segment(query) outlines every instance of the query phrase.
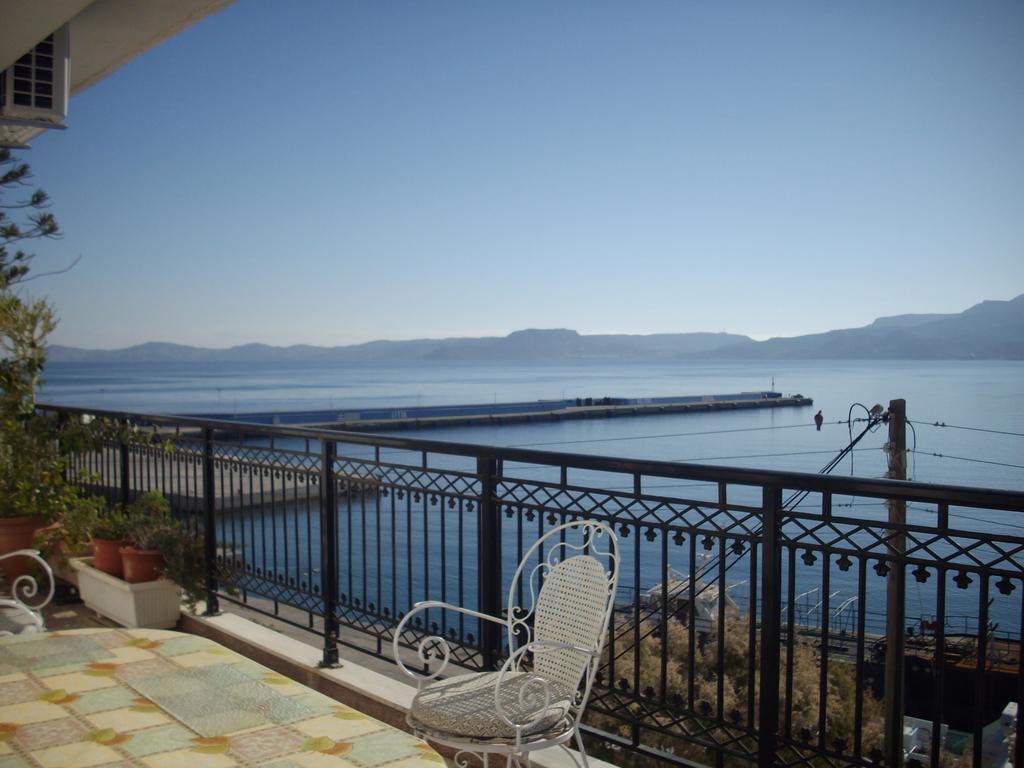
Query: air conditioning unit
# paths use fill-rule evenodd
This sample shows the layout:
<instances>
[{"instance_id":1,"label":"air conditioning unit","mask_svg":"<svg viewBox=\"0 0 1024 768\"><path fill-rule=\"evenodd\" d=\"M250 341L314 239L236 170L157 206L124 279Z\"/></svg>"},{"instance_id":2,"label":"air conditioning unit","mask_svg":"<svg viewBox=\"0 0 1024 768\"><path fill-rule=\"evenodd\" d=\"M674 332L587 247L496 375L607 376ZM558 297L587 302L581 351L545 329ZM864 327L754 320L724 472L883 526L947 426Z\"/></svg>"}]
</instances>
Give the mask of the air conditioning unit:
<instances>
[{"instance_id":1,"label":"air conditioning unit","mask_svg":"<svg viewBox=\"0 0 1024 768\"><path fill-rule=\"evenodd\" d=\"M0 74L0 123L8 126L61 127L67 111L69 80L69 38L68 25L64 25L35 46L18 59L15 64Z\"/></svg>"}]
</instances>

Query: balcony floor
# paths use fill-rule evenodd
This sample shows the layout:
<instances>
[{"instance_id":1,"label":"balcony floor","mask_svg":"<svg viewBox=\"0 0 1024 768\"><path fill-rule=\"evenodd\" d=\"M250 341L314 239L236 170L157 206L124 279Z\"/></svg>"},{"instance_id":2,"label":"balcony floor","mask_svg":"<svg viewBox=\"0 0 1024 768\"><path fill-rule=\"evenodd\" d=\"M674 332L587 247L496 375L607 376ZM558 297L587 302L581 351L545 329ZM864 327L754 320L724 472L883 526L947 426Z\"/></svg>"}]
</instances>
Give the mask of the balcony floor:
<instances>
[{"instance_id":1,"label":"balcony floor","mask_svg":"<svg viewBox=\"0 0 1024 768\"><path fill-rule=\"evenodd\" d=\"M231 623L250 627L252 632L269 630L281 639L277 642L225 631L218 621L184 615L177 626L179 630L209 637L261 664L401 730L408 730L403 719L407 705L395 705L396 699L401 701L406 694L392 695L390 704L379 694L383 688L407 687L410 700L412 691L396 666L388 660L345 646L339 646L340 669L321 672L315 669L320 653L318 636L287 623L235 604L223 605L223 612L231 617ZM66 590L60 590L43 612L47 630L54 631L82 628L121 626L115 622L97 614L79 600L69 597ZM536 755L533 763L541 768L565 768L570 764L565 756L556 750L549 750ZM283 606L281 613L292 621L301 623L306 614ZM590 756L589 761L592 768L615 768L608 763ZM440 749L448 766L456 766L453 753ZM292 654L276 652L272 648L288 647L304 649ZM389 678L388 683L381 684L381 678ZM367 644L367 652L374 649Z\"/></svg>"}]
</instances>

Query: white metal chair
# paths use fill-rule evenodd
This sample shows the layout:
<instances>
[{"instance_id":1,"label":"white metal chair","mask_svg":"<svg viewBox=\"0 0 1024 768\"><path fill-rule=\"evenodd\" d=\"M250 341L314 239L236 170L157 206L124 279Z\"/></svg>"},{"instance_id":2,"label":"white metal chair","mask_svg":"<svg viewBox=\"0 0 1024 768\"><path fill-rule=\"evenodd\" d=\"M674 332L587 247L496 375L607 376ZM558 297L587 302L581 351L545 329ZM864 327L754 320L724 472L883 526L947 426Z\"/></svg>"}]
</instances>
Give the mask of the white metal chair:
<instances>
[{"instance_id":1,"label":"white metal chair","mask_svg":"<svg viewBox=\"0 0 1024 768\"><path fill-rule=\"evenodd\" d=\"M456 764L465 765L465 754L475 754L486 767L490 754L505 756L508 766L524 757L528 765L532 751L556 745L568 751L567 744L574 739L584 766L588 763L578 728L599 664L617 587L619 556L616 535L606 525L591 521L575 521L552 529L534 543L516 569L508 594L506 619L437 601L418 602L398 625L392 642L396 663L417 682L417 691L406 720L417 735L457 750ZM439 667L425 676L409 669L401 660L400 641L409 622L417 614L433 608L454 611L505 627L509 654L499 671L469 673L441 679L452 653L446 640L437 634L422 638L417 647L418 659L426 665L439 659ZM516 606L515 599L521 576L525 576L522 594L529 594L528 606Z\"/></svg>"},{"instance_id":2,"label":"white metal chair","mask_svg":"<svg viewBox=\"0 0 1024 768\"><path fill-rule=\"evenodd\" d=\"M45 626L41 611L52 599L55 589L55 579L48 563L35 550L21 549L0 556L0 561L10 558L28 558L35 561L41 568L48 582L48 591L44 599L30 603L25 602L25 598L32 599L39 595L40 587L35 577L28 574L17 575L11 582L11 595L0 597L0 609L11 609L15 612L11 615L5 611L0 626L0 636L45 631Z\"/></svg>"}]
</instances>

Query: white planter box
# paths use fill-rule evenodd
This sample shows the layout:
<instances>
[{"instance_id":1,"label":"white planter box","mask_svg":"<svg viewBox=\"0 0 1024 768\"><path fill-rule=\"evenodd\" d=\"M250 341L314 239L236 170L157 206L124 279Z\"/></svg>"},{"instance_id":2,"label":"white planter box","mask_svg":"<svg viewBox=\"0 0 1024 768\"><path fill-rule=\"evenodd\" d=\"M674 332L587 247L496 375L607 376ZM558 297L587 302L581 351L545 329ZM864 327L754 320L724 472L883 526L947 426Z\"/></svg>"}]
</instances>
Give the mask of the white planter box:
<instances>
[{"instance_id":1,"label":"white planter box","mask_svg":"<svg viewBox=\"0 0 1024 768\"><path fill-rule=\"evenodd\" d=\"M71 560L71 565L78 573L78 586L81 598L88 608L126 627L139 628L173 628L177 623L181 608L180 589L175 583L164 579L154 581L131 584L92 567L92 558L77 558Z\"/></svg>"}]
</instances>

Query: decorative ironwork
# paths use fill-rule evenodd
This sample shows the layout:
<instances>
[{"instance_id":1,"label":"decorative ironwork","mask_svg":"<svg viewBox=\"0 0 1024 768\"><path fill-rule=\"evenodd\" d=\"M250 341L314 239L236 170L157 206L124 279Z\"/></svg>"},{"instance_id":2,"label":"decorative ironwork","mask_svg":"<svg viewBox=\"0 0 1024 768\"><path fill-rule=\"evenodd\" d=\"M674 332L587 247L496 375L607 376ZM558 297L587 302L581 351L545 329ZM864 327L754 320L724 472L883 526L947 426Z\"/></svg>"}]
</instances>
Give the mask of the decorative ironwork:
<instances>
[{"instance_id":1,"label":"decorative ironwork","mask_svg":"<svg viewBox=\"0 0 1024 768\"><path fill-rule=\"evenodd\" d=\"M952 723L979 739L992 714L973 692L998 689L1002 675L1020 676L1024 537L1018 535L1024 494L1006 491L619 459L344 433L107 412L104 417L162 430L160 443L120 443L113 438L73 458L68 479L114 502L157 488L171 500L174 511L207 531L211 595L275 615L282 605L307 613L310 621L294 623L320 635L326 653L340 642L380 655L415 602L429 600L487 607L512 586L514 565L550 528L573 519L601 521L618 533L622 559L619 592L588 708L594 730L612 734L617 744L672 762L879 766L874 680L883 679L889 581L905 584L905 655L897 660L908 678L909 703L935 724ZM503 664L513 641L531 636L528 620L497 632L472 618L431 608L405 625L397 643L411 658L431 636L447 644L450 665L476 670ZM686 496L644 490L664 488L663 478L708 484L705 496L694 486L679 486ZM890 522L887 500L914 506L913 522ZM857 516L841 514L840 496L857 507ZM848 707L841 718L824 709L829 701ZM758 698L764 690L778 691L775 702ZM516 596L528 600L530 587L524 582ZM40 408L79 414L81 409Z\"/></svg>"},{"instance_id":2,"label":"decorative ironwork","mask_svg":"<svg viewBox=\"0 0 1024 768\"><path fill-rule=\"evenodd\" d=\"M51 568L37 550L22 549L0 554L0 561L8 561L6 565L0 565L0 569L12 567L16 561L20 568L26 568L24 563L27 559L33 568L44 578L42 585L36 575L28 572L18 573L11 578L9 595L0 596L0 609L12 609L15 617L11 625L20 633L40 632L46 630L42 610L52 599L54 595L56 582ZM13 629L7 629L0 625L0 635L10 635L15 633Z\"/></svg>"}]
</instances>

